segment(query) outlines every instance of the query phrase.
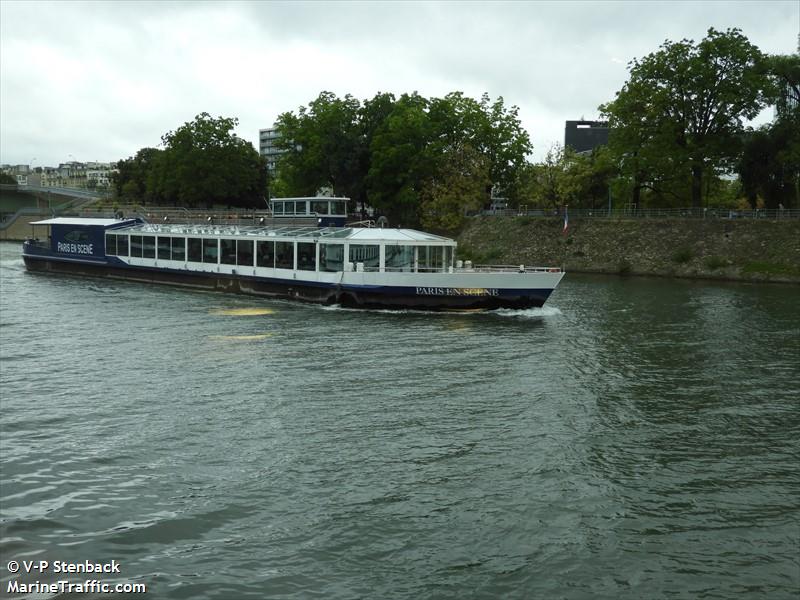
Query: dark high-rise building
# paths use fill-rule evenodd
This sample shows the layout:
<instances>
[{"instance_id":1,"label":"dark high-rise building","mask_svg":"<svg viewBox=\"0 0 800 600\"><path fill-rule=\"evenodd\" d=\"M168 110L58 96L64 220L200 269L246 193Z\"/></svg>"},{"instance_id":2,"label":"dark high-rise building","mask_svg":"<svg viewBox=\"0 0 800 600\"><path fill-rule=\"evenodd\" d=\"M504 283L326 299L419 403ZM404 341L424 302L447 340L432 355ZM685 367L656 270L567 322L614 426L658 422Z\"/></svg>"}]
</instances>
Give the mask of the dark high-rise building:
<instances>
[{"instance_id":1,"label":"dark high-rise building","mask_svg":"<svg viewBox=\"0 0 800 600\"><path fill-rule=\"evenodd\" d=\"M278 129L274 124L273 127L259 130L259 149L260 153L267 161L268 170L271 174L275 174L277 160L279 155L286 152L275 145L275 141L281 137Z\"/></svg>"},{"instance_id":2,"label":"dark high-rise building","mask_svg":"<svg viewBox=\"0 0 800 600\"><path fill-rule=\"evenodd\" d=\"M586 153L591 152L594 148L608 144L609 132L608 122L604 121L589 121L581 120L579 121L566 121L564 144L565 148L569 148L578 153Z\"/></svg>"}]
</instances>

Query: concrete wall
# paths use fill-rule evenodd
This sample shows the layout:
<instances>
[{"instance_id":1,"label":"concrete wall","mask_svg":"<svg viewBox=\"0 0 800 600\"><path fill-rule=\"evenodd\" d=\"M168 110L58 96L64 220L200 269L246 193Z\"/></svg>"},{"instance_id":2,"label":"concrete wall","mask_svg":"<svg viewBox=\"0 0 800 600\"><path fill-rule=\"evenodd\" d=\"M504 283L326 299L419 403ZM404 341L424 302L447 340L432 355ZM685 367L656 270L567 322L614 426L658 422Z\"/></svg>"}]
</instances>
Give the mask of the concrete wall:
<instances>
[{"instance_id":1,"label":"concrete wall","mask_svg":"<svg viewBox=\"0 0 800 600\"><path fill-rule=\"evenodd\" d=\"M11 240L20 241L33 235L37 236L41 239L46 238L47 234L47 226L31 227L30 222L44 219L49 217L49 213L44 214L26 214L20 215L12 221L1 224L5 227L0 228L0 240Z\"/></svg>"},{"instance_id":2,"label":"concrete wall","mask_svg":"<svg viewBox=\"0 0 800 600\"><path fill-rule=\"evenodd\" d=\"M477 263L540 266L563 266L567 271L757 281L800 282L800 219L772 220L694 220L690 219L614 220L595 219L571 220L567 235L562 235L563 221L559 218L507 217L477 217L470 220L459 238L459 257L469 258Z\"/></svg>"}]
</instances>

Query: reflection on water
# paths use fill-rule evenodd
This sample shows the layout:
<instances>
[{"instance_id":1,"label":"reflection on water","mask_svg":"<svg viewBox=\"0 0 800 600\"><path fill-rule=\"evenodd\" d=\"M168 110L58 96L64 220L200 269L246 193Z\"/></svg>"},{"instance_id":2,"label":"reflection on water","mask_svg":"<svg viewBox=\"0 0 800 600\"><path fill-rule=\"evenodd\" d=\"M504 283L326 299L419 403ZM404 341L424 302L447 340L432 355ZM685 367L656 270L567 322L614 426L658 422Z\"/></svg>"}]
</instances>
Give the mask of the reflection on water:
<instances>
[{"instance_id":1,"label":"reflection on water","mask_svg":"<svg viewBox=\"0 0 800 600\"><path fill-rule=\"evenodd\" d=\"M261 307L240 307L242 308L211 309L208 314L226 316L259 316L270 315L276 313L273 309Z\"/></svg>"},{"instance_id":2,"label":"reflection on water","mask_svg":"<svg viewBox=\"0 0 800 600\"><path fill-rule=\"evenodd\" d=\"M793 597L800 583L796 541L800 536L800 406L800 315L796 287L567 276L544 309L463 314L349 310L116 282L25 274L16 245L0 243L0 550L7 559L120 560L125 580L146 582L153 598L363 597L682 598ZM0 587L12 579L4 570Z\"/></svg>"}]
</instances>

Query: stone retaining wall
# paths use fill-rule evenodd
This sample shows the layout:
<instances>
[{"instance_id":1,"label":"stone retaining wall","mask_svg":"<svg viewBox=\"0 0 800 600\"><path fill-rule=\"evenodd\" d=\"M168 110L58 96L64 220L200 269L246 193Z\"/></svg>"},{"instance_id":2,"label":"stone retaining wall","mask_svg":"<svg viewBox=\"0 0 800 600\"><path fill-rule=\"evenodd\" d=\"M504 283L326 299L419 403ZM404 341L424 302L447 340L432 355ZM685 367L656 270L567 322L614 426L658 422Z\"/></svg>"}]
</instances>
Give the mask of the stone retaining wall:
<instances>
[{"instance_id":1,"label":"stone retaining wall","mask_svg":"<svg viewBox=\"0 0 800 600\"><path fill-rule=\"evenodd\" d=\"M481 264L523 264L531 266L563 266L567 271L757 281L800 282L800 220L734 220L720 219L708 220L674 219L644 220L589 219L571 221L566 235L562 234L563 220L552 218L517 217L477 217L470 220L458 238L460 256Z\"/></svg>"}]
</instances>

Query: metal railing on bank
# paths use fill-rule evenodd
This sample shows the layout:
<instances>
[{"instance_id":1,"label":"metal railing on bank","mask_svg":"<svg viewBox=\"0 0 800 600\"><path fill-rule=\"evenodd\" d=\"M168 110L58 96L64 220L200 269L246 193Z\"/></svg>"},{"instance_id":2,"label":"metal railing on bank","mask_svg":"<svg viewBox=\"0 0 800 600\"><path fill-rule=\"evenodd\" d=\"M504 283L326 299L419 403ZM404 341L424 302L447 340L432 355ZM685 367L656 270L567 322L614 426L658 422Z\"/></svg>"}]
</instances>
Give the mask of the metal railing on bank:
<instances>
[{"instance_id":1,"label":"metal railing on bank","mask_svg":"<svg viewBox=\"0 0 800 600\"><path fill-rule=\"evenodd\" d=\"M137 205L117 205L112 208L106 206L82 208L76 215L83 217L107 217L140 218L151 223L167 222L193 224L212 223L218 225L246 226L275 225L317 226L319 216L315 215L274 216L267 210L248 210L231 208L227 209L189 209L182 207L144 207ZM351 218L360 218L360 215L350 215ZM360 226L367 226L365 222L360 222Z\"/></svg>"},{"instance_id":2,"label":"metal railing on bank","mask_svg":"<svg viewBox=\"0 0 800 600\"><path fill-rule=\"evenodd\" d=\"M796 219L800 218L800 209L759 209L745 210L725 208L627 208L600 208L596 209L576 208L568 208L568 215L570 220L575 219L744 219L763 220ZM565 215L564 209L529 209L523 206L518 209L492 210L484 210L471 215L506 217L549 217L563 219Z\"/></svg>"}]
</instances>

